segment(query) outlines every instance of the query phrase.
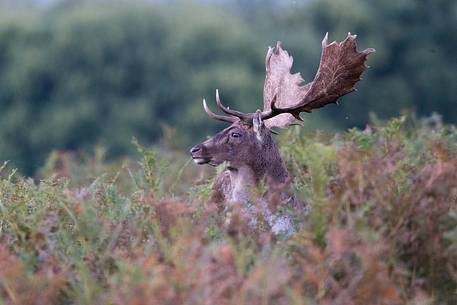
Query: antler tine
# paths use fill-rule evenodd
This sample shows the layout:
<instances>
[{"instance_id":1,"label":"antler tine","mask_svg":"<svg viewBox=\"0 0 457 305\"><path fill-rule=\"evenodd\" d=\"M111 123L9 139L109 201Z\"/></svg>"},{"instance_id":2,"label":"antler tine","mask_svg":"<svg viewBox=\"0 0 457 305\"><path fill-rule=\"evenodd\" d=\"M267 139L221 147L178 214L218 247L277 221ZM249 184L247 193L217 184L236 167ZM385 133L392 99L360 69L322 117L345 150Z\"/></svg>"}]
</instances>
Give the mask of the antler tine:
<instances>
[{"instance_id":1,"label":"antler tine","mask_svg":"<svg viewBox=\"0 0 457 305\"><path fill-rule=\"evenodd\" d=\"M303 119L299 116L300 112L306 112L310 113L311 111L312 110L304 109L297 109L301 107L301 105L292 107L282 108L277 108L276 106L277 96L277 92L273 97L271 104L270 110L262 112L261 115L262 119L265 120L272 118L280 114L287 113L292 115L299 121L303 121Z\"/></svg>"},{"instance_id":2,"label":"antler tine","mask_svg":"<svg viewBox=\"0 0 457 305\"><path fill-rule=\"evenodd\" d=\"M252 115L246 114L242 112L230 109L224 106L220 100L219 93L218 89L216 89L216 101L217 105L223 112L232 116L234 116L244 121L250 122L248 121L252 120Z\"/></svg>"},{"instance_id":3,"label":"antler tine","mask_svg":"<svg viewBox=\"0 0 457 305\"><path fill-rule=\"evenodd\" d=\"M205 99L203 99L203 106L205 111L208 115L211 118L217 120L226 122L233 123L238 120L236 117L230 116L219 115L212 112L209 108L207 104Z\"/></svg>"}]
</instances>

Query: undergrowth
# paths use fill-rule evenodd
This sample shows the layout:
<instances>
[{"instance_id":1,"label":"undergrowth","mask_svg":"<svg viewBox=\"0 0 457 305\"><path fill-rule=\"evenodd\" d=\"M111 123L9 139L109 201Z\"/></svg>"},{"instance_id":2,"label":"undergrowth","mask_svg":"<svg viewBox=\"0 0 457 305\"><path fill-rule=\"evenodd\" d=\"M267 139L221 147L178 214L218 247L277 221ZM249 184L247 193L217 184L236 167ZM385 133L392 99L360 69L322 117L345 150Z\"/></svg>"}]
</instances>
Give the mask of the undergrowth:
<instances>
[{"instance_id":1,"label":"undergrowth","mask_svg":"<svg viewBox=\"0 0 457 305\"><path fill-rule=\"evenodd\" d=\"M444 126L435 118L420 121L402 117L384 124L378 123L361 130L353 129L333 137L320 134L306 135L294 130L287 131L278 139L285 160L294 178L294 191L312 206L311 214L302 219L301 229L288 238L273 236L266 230L251 230L237 214L223 215L207 201L214 174L172 155L146 148L133 141L142 157L138 164L128 160L115 164L104 163L103 150L98 150L94 157L77 158L70 153L53 153L37 179L23 177L3 166L0 175L0 304L111 304L115 305L166 304L361 304L456 304L457 283L457 129L452 126Z\"/></svg>"}]
</instances>

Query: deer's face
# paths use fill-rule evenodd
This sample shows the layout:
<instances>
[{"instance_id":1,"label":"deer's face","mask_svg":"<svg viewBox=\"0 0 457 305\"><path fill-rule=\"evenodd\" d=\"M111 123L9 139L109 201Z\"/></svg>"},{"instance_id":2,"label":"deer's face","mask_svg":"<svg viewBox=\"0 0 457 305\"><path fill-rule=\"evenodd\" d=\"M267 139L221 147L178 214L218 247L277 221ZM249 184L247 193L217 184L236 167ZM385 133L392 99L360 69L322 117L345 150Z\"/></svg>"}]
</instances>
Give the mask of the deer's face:
<instances>
[{"instance_id":1,"label":"deer's face","mask_svg":"<svg viewBox=\"0 0 457 305\"><path fill-rule=\"evenodd\" d=\"M254 158L258 158L261 151L261 146L262 138L264 135L259 133L259 129L251 125L238 121L207 140L193 147L190 151L192 157L195 163L200 164L208 164L214 166L216 166L226 161L231 163L232 165L243 164L249 164Z\"/></svg>"}]
</instances>

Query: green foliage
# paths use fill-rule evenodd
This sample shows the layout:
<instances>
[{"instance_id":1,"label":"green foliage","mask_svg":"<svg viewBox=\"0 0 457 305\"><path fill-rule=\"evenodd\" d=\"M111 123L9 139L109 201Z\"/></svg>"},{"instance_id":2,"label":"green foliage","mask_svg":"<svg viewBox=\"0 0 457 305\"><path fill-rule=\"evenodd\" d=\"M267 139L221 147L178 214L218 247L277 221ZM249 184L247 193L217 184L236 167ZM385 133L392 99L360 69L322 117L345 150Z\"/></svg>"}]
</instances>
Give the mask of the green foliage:
<instances>
[{"instance_id":1,"label":"green foliage","mask_svg":"<svg viewBox=\"0 0 457 305\"><path fill-rule=\"evenodd\" d=\"M146 148L138 143L137 139L134 138L132 142L136 147L138 152L143 156L140 164L143 171L144 180L149 187L156 193L158 191L161 182L160 177L164 175L168 165L164 162L158 165L157 157L154 151Z\"/></svg>"},{"instance_id":2,"label":"green foliage","mask_svg":"<svg viewBox=\"0 0 457 305\"><path fill-rule=\"evenodd\" d=\"M156 149L147 148L133 140L141 158L139 164L126 160L120 164L107 163L100 151L84 161L64 153L51 156L38 182L15 175L4 165L0 172L0 304L317 304L454 304L455 300L457 260L456 243L457 221L457 128L442 124L436 117L420 121L412 117L404 116L385 123L377 123L362 131L356 129L331 137L319 133L312 135L291 130L280 136L283 157L294 176L297 194L312 206L311 214L305 218L300 215L301 229L287 239L277 239L266 230L249 226L235 210L228 214L219 213L206 199L212 180L194 166L184 166L187 162ZM177 183L188 189L193 184L202 185L185 192L177 192Z\"/></svg>"},{"instance_id":3,"label":"green foliage","mask_svg":"<svg viewBox=\"0 0 457 305\"><path fill-rule=\"evenodd\" d=\"M6 19L0 26L0 90L1 128L0 159L9 159L27 173L36 168L51 149L68 150L84 149L99 143L107 147L109 157L124 155L132 150L128 139L134 136L149 143L160 140L162 125L177 126L180 131L186 130L186 135L181 136L181 145L190 145L189 137L201 136L201 130L208 130L215 123L205 121L199 100L217 87L224 87L229 92L233 92L243 84L245 88L230 96L223 94L229 100L248 100L252 98L248 90L261 80L260 72L261 54L257 54L248 34L222 11L193 5L175 6L121 3L110 8L94 4L55 7L42 12L37 11L27 24L20 19ZM199 16L188 13L194 8L200 11Z\"/></svg>"},{"instance_id":4,"label":"green foliage","mask_svg":"<svg viewBox=\"0 0 457 305\"><path fill-rule=\"evenodd\" d=\"M151 144L169 136L170 126L176 131L170 145L181 150L222 126L207 119L201 108L201 98L212 99L215 87L221 89L221 97L228 105L250 112L260 107L264 74L263 59L267 46L281 40L294 57L294 72L301 71L306 81L313 78L320 55L320 42L325 32L330 32L330 39L342 40L348 31L359 34L359 48L376 47L377 53L368 59L371 66L358 86L359 91L342 100L341 106L328 107L307 118L309 128L331 129L365 125L369 113L375 113L384 118L398 114L403 108L416 110L420 116L435 111L441 113L446 121L454 121L457 117L454 94L457 89L454 75L457 68L455 59L457 2L452 0L429 1L337 0L279 2L273 1L229 1L218 4L179 1L168 4L153 4L142 1L61 1L46 8L23 10L0 3L0 160L10 160L22 173L33 174L52 150L85 150L99 143L107 148L108 159L135 152L129 141L133 135L142 142ZM14 1L20 9L30 6L30 1Z\"/></svg>"},{"instance_id":5,"label":"green foliage","mask_svg":"<svg viewBox=\"0 0 457 305\"><path fill-rule=\"evenodd\" d=\"M347 128L355 124L360 126L366 123L370 111L386 118L397 114L404 109L413 109L421 115L429 115L433 112L439 112L447 122L455 122L457 111L453 94L457 89L454 73L457 69L457 63L454 59L455 49L457 45L457 28L455 24L457 17L457 2L452 0L428 1L418 1L406 0L394 1L374 0L370 1L358 0L320 0L290 7L281 19L281 23L275 23L274 27L290 30L294 33L289 35L292 45L303 45L299 42L304 40L299 33L305 28L311 27L318 37L323 37L325 32L329 32L330 39L341 40L349 32L359 34L359 48L373 47L378 51L368 60L371 67L363 77L363 81L358 86L359 92L343 99L341 107L334 107L327 112L336 120L343 113L349 117L343 122ZM298 72L315 65L313 63L297 67ZM294 54L304 54L304 51L294 51ZM302 46L297 50L303 50Z\"/></svg>"}]
</instances>

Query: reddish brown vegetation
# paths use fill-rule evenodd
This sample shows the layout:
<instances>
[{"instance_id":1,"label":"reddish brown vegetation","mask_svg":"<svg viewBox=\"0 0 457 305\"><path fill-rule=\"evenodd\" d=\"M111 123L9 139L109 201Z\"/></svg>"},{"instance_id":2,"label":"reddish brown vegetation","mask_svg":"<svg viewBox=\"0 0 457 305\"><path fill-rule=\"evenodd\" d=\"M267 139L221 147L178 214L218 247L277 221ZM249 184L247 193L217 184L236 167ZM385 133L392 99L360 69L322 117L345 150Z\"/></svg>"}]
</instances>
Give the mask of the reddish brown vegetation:
<instances>
[{"instance_id":1,"label":"reddish brown vegetation","mask_svg":"<svg viewBox=\"0 0 457 305\"><path fill-rule=\"evenodd\" d=\"M210 184L194 189L188 197L172 197L156 174L161 166L154 154L145 154L141 170L133 174L128 172L102 177L80 189L66 180L50 178L37 185L30 180L6 176L0 180L0 300L4 304L209 304L333 304L454 304L457 285L457 132L451 127L416 126L412 131L402 127L402 120L394 120L385 127L348 132L345 140L320 141L284 136L285 140L294 142L284 146L283 154L290 170L294 174L297 191L314 207L308 218L298 218L297 232L289 238L271 235L266 224L259 219L257 228L250 227L235 207L225 214L204 203L209 194ZM76 174L66 169L70 177Z\"/></svg>"}]
</instances>

